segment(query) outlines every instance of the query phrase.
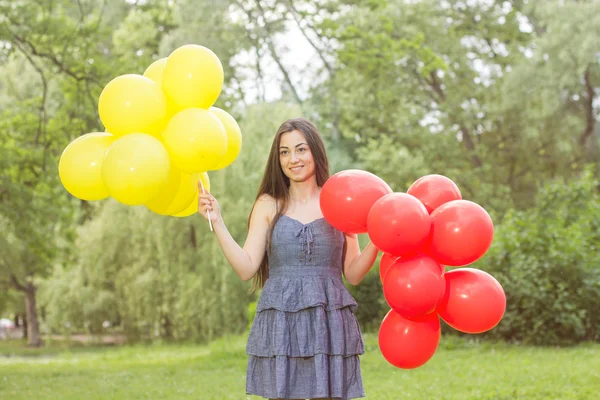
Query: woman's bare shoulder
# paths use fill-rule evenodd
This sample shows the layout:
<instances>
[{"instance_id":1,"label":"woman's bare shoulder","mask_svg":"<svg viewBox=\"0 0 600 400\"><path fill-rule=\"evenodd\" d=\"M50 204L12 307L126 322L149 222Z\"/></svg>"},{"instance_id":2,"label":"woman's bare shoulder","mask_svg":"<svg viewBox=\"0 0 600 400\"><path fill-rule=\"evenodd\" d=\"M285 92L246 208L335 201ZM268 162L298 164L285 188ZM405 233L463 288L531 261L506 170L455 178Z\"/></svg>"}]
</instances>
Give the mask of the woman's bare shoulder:
<instances>
[{"instance_id":1,"label":"woman's bare shoulder","mask_svg":"<svg viewBox=\"0 0 600 400\"><path fill-rule=\"evenodd\" d=\"M257 199L255 203L253 213L256 213L267 219L270 223L275 215L277 211L277 202L275 198L268 194L261 194Z\"/></svg>"},{"instance_id":2,"label":"woman's bare shoulder","mask_svg":"<svg viewBox=\"0 0 600 400\"><path fill-rule=\"evenodd\" d=\"M262 206L267 205L275 205L276 202L274 197L266 193L261 195L257 198L256 203L257 207L260 203Z\"/></svg>"}]
</instances>

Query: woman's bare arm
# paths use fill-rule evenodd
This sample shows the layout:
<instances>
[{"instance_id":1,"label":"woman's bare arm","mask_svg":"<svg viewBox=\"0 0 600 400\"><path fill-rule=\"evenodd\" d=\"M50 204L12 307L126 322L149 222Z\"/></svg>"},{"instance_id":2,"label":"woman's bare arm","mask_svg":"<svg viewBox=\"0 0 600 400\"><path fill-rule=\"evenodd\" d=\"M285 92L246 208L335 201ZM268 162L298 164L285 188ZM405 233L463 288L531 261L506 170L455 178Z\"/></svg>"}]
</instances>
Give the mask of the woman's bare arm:
<instances>
[{"instance_id":1,"label":"woman's bare arm","mask_svg":"<svg viewBox=\"0 0 600 400\"><path fill-rule=\"evenodd\" d=\"M210 211L214 232L221 248L227 260L239 277L245 281L251 279L257 272L264 257L267 240L267 235L274 208L274 200L271 196L265 195L261 196L257 201L251 214L248 234L243 248L234 240L223 221L217 201L209 194L201 194L199 204L199 213L203 215L207 218L206 210Z\"/></svg>"},{"instance_id":2,"label":"woman's bare arm","mask_svg":"<svg viewBox=\"0 0 600 400\"><path fill-rule=\"evenodd\" d=\"M370 241L361 253L357 235L344 234L345 238L343 261L344 276L349 284L356 285L361 282L364 277L372 267L377 257L379 250Z\"/></svg>"}]
</instances>

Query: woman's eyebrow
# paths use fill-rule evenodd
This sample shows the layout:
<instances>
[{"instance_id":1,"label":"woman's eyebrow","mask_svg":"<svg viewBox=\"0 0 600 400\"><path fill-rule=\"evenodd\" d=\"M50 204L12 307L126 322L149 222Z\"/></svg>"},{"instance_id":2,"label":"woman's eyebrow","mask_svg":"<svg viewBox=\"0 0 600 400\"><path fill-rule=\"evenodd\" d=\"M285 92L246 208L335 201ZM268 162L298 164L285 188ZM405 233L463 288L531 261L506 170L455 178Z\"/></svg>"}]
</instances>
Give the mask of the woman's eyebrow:
<instances>
[{"instance_id":1,"label":"woman's eyebrow","mask_svg":"<svg viewBox=\"0 0 600 400\"><path fill-rule=\"evenodd\" d=\"M303 142L301 143L300 143L294 146L294 147L298 147L302 145L306 145L308 144ZM290 149L286 146L281 146L278 148L283 149Z\"/></svg>"}]
</instances>

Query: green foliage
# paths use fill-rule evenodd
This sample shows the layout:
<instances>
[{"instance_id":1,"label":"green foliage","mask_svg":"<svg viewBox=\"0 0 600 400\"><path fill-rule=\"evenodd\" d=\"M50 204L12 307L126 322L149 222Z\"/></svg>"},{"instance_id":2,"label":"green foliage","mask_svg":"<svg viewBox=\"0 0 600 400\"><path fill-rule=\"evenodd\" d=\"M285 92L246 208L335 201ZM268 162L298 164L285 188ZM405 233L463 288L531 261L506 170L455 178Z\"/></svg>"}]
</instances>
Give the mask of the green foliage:
<instances>
[{"instance_id":1,"label":"green foliage","mask_svg":"<svg viewBox=\"0 0 600 400\"><path fill-rule=\"evenodd\" d=\"M379 274L379 258L372 270L363 278L359 285L347 285L348 290L358 303L358 308L355 314L362 330L366 332L377 332L383 319L390 308L385 300Z\"/></svg>"},{"instance_id":2,"label":"green foliage","mask_svg":"<svg viewBox=\"0 0 600 400\"><path fill-rule=\"evenodd\" d=\"M240 331L245 325L244 305L248 302L247 290L227 266L225 261L214 248L215 240L206 230L197 215L187 219L167 218L151 214L145 207L132 208L108 201L99 216L81 228L78 247L78 267L65 272L57 271L54 279L49 279L42 289L41 298L47 305L46 311L49 328L62 330L63 326L92 333L103 332L102 323L108 321L120 327L130 340L162 338L175 339L208 340L228 332Z\"/></svg>"},{"instance_id":3,"label":"green foliage","mask_svg":"<svg viewBox=\"0 0 600 400\"><path fill-rule=\"evenodd\" d=\"M68 333L78 330L88 333L99 333L103 331L103 322L108 321L117 321L117 310L116 297L110 292L106 290L95 290L86 280L86 274L79 266L65 270L57 268L54 273L42 286L40 299L44 305L44 309L47 316L44 320L47 330L51 332ZM57 314L63 318L55 318Z\"/></svg>"},{"instance_id":4,"label":"green foliage","mask_svg":"<svg viewBox=\"0 0 600 400\"><path fill-rule=\"evenodd\" d=\"M507 310L500 324L482 337L540 345L564 345L600 339L600 318L596 311L600 305L600 257L598 251L600 247L600 198L598 182L589 169L581 178L567 183L557 182L548 185L541 189L534 208L521 211L511 209L496 226L495 238L490 250L482 260L473 265L492 274L503 286L507 299ZM389 308L384 299L376 265L358 286L349 286L349 290L360 304L356 315L362 328L367 331L377 331L381 321ZM444 335L457 332L444 325Z\"/></svg>"},{"instance_id":5,"label":"green foliage","mask_svg":"<svg viewBox=\"0 0 600 400\"><path fill-rule=\"evenodd\" d=\"M557 182L544 187L539 194L534 208L524 211L510 211L498 229L491 250L477 266L491 273L504 287L507 298L507 311L501 323L488 336L535 344L569 344L600 338L600 319L597 311L600 305L600 207L597 180L588 172L580 179L564 184Z\"/></svg>"},{"instance_id":6,"label":"green foliage","mask_svg":"<svg viewBox=\"0 0 600 400\"><path fill-rule=\"evenodd\" d=\"M248 322L246 328L248 331L251 327L253 322L256 315L258 300L257 300L250 302L248 305L247 312L247 316Z\"/></svg>"},{"instance_id":7,"label":"green foliage","mask_svg":"<svg viewBox=\"0 0 600 400\"><path fill-rule=\"evenodd\" d=\"M334 41L331 52L336 61L334 84L315 86L314 100L325 120L335 120L344 138L353 139L356 159L374 173L385 175L396 190L406 190L407 184L425 173L442 173L454 179L464 191L465 197L483 204L489 209L503 213L514 205L519 208L531 206L537 186L558 176L569 178L581 173L583 163L597 160L597 142L594 130L598 106L593 100L598 87L599 62L594 55L599 50L595 38L600 27L598 4L593 2L548 2L542 7L500 1L456 3L429 0L410 2L391 0L371 9L366 2L358 2L346 12L325 18L318 26L323 42ZM341 104L336 111L332 104Z\"/></svg>"},{"instance_id":8,"label":"green foliage","mask_svg":"<svg viewBox=\"0 0 600 400\"><path fill-rule=\"evenodd\" d=\"M101 207L76 200L66 193L59 180L57 166L60 154L70 141L85 133L103 130L97 115L97 99L104 85L117 76L126 73L142 73L151 62L190 40L189 32L203 20L194 41L216 50L229 78L234 78L228 62L247 43L239 38L239 25L222 23L228 12L228 3L182 1L108 2L59 0L49 3L31 0L15 2L0 1L0 68L3 78L0 88L0 213L5 237L0 245L8 250L0 267L0 287L32 291L45 278L52 275L45 289L49 318L46 325L53 330L70 328L98 332L104 320L118 322L121 317L114 303L121 300L115 293L115 284L108 277L97 287L92 284L85 263L75 263L79 256L74 246L76 225L95 215ZM151 296L129 299L131 304L124 304L128 313L158 319L168 332L170 322L163 311L164 303L186 309L185 301L178 305L171 294L158 299ZM144 271L136 287L140 290L151 290L163 282L155 271ZM227 94L227 86L220 100L231 110L229 99L240 98L235 94ZM215 33L208 43L203 37L207 31ZM123 296L134 296L133 292L124 291ZM190 286L182 289L192 291L199 288ZM194 326L207 326L205 321Z\"/></svg>"},{"instance_id":9,"label":"green foliage","mask_svg":"<svg viewBox=\"0 0 600 400\"><path fill-rule=\"evenodd\" d=\"M9 290L7 291L0 291L0 318L4 318L14 319L15 314L19 314L23 315L25 311L22 296L20 296L18 292L13 290Z\"/></svg>"}]
</instances>

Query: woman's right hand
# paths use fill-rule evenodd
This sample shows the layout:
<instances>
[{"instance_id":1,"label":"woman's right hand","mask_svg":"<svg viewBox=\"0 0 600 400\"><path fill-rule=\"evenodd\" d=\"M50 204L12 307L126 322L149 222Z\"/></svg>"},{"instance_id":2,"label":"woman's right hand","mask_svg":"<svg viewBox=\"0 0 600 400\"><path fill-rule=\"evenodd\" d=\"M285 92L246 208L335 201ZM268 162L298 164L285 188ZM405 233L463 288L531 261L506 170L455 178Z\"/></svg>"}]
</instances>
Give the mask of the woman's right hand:
<instances>
[{"instance_id":1,"label":"woman's right hand","mask_svg":"<svg viewBox=\"0 0 600 400\"><path fill-rule=\"evenodd\" d=\"M221 219L221 214L219 205L217 201L209 192L203 191L199 183L198 202L198 213L205 217L208 221L210 212L210 221L213 223L218 223Z\"/></svg>"}]
</instances>

